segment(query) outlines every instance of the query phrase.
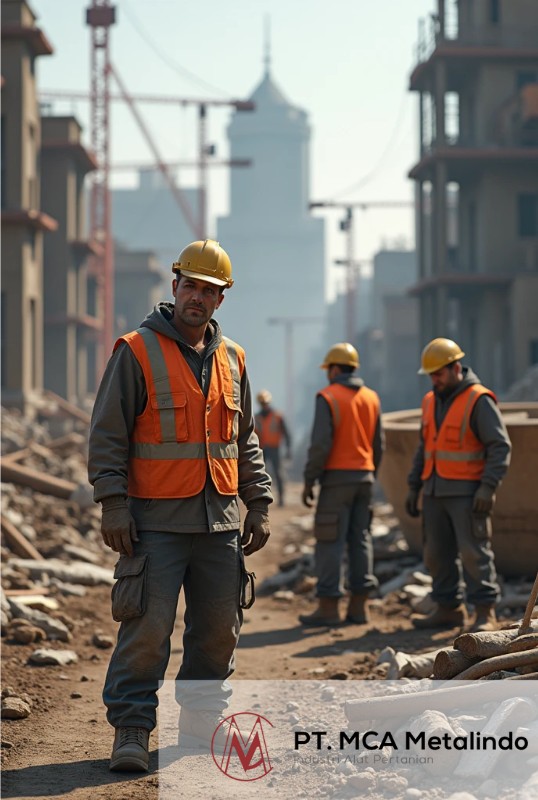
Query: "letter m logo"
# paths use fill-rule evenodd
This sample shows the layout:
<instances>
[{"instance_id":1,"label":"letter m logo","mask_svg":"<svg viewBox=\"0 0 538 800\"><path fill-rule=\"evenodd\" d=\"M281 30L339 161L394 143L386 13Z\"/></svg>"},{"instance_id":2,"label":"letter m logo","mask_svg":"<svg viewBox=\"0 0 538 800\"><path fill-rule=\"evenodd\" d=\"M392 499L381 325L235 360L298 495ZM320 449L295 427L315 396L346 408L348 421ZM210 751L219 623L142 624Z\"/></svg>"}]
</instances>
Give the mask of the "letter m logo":
<instances>
[{"instance_id":1,"label":"letter m logo","mask_svg":"<svg viewBox=\"0 0 538 800\"><path fill-rule=\"evenodd\" d=\"M242 711L223 720L215 732L212 744L213 759L220 770L230 778L242 781L252 781L264 777L272 770L264 730L264 722L272 727L271 723L262 716ZM225 741L224 747L216 745L216 736L221 743Z\"/></svg>"}]
</instances>

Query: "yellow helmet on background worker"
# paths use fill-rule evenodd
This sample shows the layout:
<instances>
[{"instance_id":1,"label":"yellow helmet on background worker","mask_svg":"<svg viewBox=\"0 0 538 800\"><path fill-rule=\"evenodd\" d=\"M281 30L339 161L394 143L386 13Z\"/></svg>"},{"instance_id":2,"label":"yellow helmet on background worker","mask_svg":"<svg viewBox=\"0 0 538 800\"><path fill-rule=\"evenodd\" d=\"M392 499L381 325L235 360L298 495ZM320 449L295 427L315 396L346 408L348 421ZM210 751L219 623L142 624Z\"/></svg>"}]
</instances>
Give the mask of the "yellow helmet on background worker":
<instances>
[{"instance_id":1,"label":"yellow helmet on background worker","mask_svg":"<svg viewBox=\"0 0 538 800\"><path fill-rule=\"evenodd\" d=\"M172 272L180 272L184 276L207 281L218 286L230 288L234 282L232 278L232 266L229 256L216 240L207 239L193 242L185 247L181 252L177 260L172 265Z\"/></svg>"},{"instance_id":2,"label":"yellow helmet on background worker","mask_svg":"<svg viewBox=\"0 0 538 800\"><path fill-rule=\"evenodd\" d=\"M421 361L421 368L418 370L418 374L430 374L454 362L458 361L465 356L459 345L452 340L440 337L434 339L426 345L422 352Z\"/></svg>"},{"instance_id":3,"label":"yellow helmet on background worker","mask_svg":"<svg viewBox=\"0 0 538 800\"><path fill-rule=\"evenodd\" d=\"M328 368L331 364L341 365L345 365L357 368L359 367L359 355L357 350L349 343L337 343L328 351L320 368L324 369Z\"/></svg>"},{"instance_id":4,"label":"yellow helmet on background worker","mask_svg":"<svg viewBox=\"0 0 538 800\"><path fill-rule=\"evenodd\" d=\"M272 401L272 396L270 392L266 389L262 389L257 395L257 399L258 403L263 404L268 404Z\"/></svg>"}]
</instances>

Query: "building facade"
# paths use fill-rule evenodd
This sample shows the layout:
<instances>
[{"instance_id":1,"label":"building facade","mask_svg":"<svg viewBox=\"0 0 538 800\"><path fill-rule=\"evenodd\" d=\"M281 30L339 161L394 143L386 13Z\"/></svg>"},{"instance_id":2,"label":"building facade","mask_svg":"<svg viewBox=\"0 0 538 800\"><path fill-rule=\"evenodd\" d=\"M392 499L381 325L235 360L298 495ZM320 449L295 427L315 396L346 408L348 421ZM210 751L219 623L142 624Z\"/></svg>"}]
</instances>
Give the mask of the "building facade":
<instances>
[{"instance_id":1,"label":"building facade","mask_svg":"<svg viewBox=\"0 0 538 800\"><path fill-rule=\"evenodd\" d=\"M81 143L81 127L74 117L43 116L41 120L42 138L41 161L41 186L42 208L58 221L58 229L44 239L44 386L73 403L82 403L94 380L95 364L88 354L94 350L93 342L100 325L99 320L88 312L88 258L99 246L88 241L87 234L84 185L86 175L97 167L95 159Z\"/></svg>"},{"instance_id":2,"label":"building facade","mask_svg":"<svg viewBox=\"0 0 538 800\"><path fill-rule=\"evenodd\" d=\"M1 7L2 29L2 44L1 189L2 256L1 331L2 404L17 406L30 415L43 386L43 234L56 229L57 222L42 211L40 203L40 164L41 130L36 84L36 60L54 52L45 35L36 25L36 17L26 0L3 0Z\"/></svg>"},{"instance_id":3,"label":"building facade","mask_svg":"<svg viewBox=\"0 0 538 800\"><path fill-rule=\"evenodd\" d=\"M538 3L527 0L438 0L437 13L432 17L430 30L422 28L418 50L418 61L410 77L410 88L419 94L420 156L409 176L416 182L417 216L418 281L412 291L419 298L421 339L423 343L437 336L450 336L459 342L484 382L501 393L538 359L538 201ZM456 235L451 243L449 217L452 204L456 218Z\"/></svg>"}]
</instances>

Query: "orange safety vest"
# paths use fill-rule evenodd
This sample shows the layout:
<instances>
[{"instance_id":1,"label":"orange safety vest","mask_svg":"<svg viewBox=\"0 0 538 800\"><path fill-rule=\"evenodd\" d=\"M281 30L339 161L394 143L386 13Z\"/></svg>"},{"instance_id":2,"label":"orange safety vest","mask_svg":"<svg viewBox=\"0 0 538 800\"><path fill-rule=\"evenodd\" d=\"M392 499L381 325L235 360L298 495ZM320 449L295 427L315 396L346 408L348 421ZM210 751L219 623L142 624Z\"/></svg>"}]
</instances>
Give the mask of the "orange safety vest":
<instances>
[{"instance_id":1,"label":"orange safety vest","mask_svg":"<svg viewBox=\"0 0 538 800\"><path fill-rule=\"evenodd\" d=\"M334 429L332 449L325 465L325 470L357 470L374 471L373 450L372 446L380 410L380 402L377 393L364 386L355 392L341 384L333 383L318 392L328 402L331 412Z\"/></svg>"},{"instance_id":2,"label":"orange safety vest","mask_svg":"<svg viewBox=\"0 0 538 800\"><path fill-rule=\"evenodd\" d=\"M255 426L261 447L279 447L282 440L282 419L281 415L271 409L267 414L256 414L255 421Z\"/></svg>"},{"instance_id":3,"label":"orange safety vest","mask_svg":"<svg viewBox=\"0 0 538 800\"><path fill-rule=\"evenodd\" d=\"M429 478L434 470L441 477L453 480L481 480L485 464L485 453L484 446L473 432L469 424L471 415L477 401L484 393L497 402L495 394L482 385L478 384L469 387L455 397L448 410L438 432L435 419L435 398L433 390L424 395L422 403L422 432L424 447L424 465L422 473L422 480Z\"/></svg>"},{"instance_id":4,"label":"orange safety vest","mask_svg":"<svg viewBox=\"0 0 538 800\"><path fill-rule=\"evenodd\" d=\"M114 350L124 340L130 347L143 371L148 398L144 411L136 418L130 441L128 468L128 496L147 498L184 498L196 495L204 488L208 468L217 491L224 495L235 495L238 490L238 439L239 416L242 412L240 401L240 381L244 370L245 354L240 346L225 337L214 354L211 377L207 399L175 341L148 328L142 328L118 338Z\"/></svg>"}]
</instances>

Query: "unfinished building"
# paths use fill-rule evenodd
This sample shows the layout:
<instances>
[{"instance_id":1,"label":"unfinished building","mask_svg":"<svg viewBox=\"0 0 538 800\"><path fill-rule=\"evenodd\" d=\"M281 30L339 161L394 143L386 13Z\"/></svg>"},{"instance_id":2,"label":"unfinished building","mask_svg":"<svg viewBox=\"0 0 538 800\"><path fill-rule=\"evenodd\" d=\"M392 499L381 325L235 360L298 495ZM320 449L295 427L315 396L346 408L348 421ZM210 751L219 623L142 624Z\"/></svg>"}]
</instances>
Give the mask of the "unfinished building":
<instances>
[{"instance_id":1,"label":"unfinished building","mask_svg":"<svg viewBox=\"0 0 538 800\"><path fill-rule=\"evenodd\" d=\"M3 404L16 406L30 414L43 387L43 233L57 229L57 222L41 210L39 157L41 144L41 132L35 73L36 61L39 56L52 54L53 49L42 31L35 25L36 17L25 0L3 0L1 8L2 24L2 43L1 190L2 254L1 333L1 380Z\"/></svg>"},{"instance_id":2,"label":"unfinished building","mask_svg":"<svg viewBox=\"0 0 538 800\"><path fill-rule=\"evenodd\" d=\"M420 32L416 65L411 74L410 89L419 93L420 155L409 176L416 181L417 218L418 281L411 292L420 299L421 342L446 335L459 341L484 383L500 393L538 360L538 129L538 3L531 0L438 0L437 12ZM455 205L457 222L455 238L448 233L449 206Z\"/></svg>"}]
</instances>

